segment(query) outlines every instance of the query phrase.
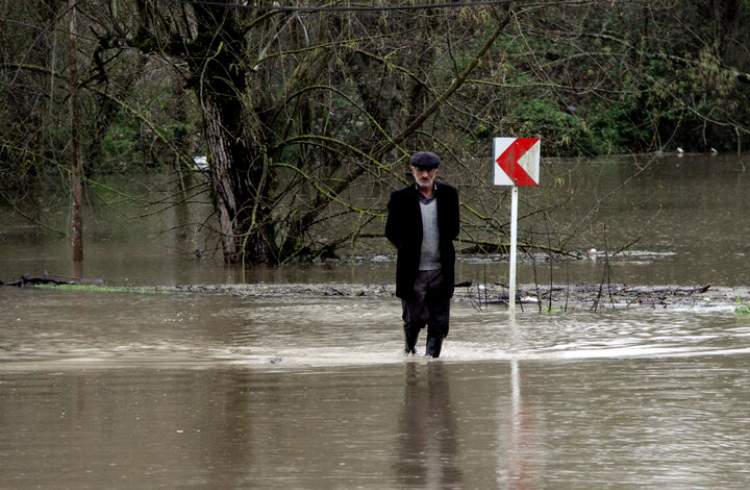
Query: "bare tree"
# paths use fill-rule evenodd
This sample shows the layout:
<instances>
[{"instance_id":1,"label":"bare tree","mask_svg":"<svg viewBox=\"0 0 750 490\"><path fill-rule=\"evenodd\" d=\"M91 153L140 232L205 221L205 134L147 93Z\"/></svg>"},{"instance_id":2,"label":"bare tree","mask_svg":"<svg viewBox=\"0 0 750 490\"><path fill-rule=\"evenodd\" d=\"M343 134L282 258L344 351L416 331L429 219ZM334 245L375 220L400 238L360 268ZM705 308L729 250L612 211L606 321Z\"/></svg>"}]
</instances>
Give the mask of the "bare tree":
<instances>
[{"instance_id":1,"label":"bare tree","mask_svg":"<svg viewBox=\"0 0 750 490\"><path fill-rule=\"evenodd\" d=\"M310 236L312 228L336 213L360 213L372 220L381 214L358 207L341 195L364 174L377 177L394 173L394 165L410 151L404 144L418 141L417 133L464 83L511 19L508 11L499 15L491 30L462 68L440 73L434 61L435 26L442 16L428 11L416 16L383 12L355 15L324 13L304 15L294 11L274 9L272 2L257 2L245 9L240 1L228 0L217 2L182 2L136 1L131 4L132 12L112 16L113 32L120 32L120 42L171 61L183 74L202 107L204 134L210 157L212 186L219 218L225 260L229 262L281 262L289 259L325 253L331 244L317 248Z\"/></svg>"}]
</instances>

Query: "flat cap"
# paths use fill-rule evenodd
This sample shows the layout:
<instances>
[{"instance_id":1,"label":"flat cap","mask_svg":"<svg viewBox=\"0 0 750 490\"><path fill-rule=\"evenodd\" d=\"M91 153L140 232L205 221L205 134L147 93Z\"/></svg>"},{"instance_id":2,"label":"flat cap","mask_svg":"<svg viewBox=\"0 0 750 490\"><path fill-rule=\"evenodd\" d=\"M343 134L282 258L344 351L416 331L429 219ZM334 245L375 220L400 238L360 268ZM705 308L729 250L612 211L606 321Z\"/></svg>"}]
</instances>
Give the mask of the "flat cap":
<instances>
[{"instance_id":1,"label":"flat cap","mask_svg":"<svg viewBox=\"0 0 750 490\"><path fill-rule=\"evenodd\" d=\"M433 169L439 167L441 161L438 155L434 153L426 151L421 151L413 154L410 159L410 164L416 167L427 169Z\"/></svg>"}]
</instances>

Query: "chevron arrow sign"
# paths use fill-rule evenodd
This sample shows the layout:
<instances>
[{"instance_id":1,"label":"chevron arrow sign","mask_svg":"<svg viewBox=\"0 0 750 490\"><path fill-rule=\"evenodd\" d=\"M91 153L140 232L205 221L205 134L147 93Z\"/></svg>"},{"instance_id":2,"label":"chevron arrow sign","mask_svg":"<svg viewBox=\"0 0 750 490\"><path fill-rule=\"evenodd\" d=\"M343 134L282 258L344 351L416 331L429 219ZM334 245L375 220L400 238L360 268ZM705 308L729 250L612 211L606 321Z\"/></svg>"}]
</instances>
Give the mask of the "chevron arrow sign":
<instances>
[{"instance_id":1,"label":"chevron arrow sign","mask_svg":"<svg viewBox=\"0 0 750 490\"><path fill-rule=\"evenodd\" d=\"M540 146L541 142L539 138L516 138L498 137L493 139L493 184L500 186L535 186L539 185Z\"/></svg>"}]
</instances>

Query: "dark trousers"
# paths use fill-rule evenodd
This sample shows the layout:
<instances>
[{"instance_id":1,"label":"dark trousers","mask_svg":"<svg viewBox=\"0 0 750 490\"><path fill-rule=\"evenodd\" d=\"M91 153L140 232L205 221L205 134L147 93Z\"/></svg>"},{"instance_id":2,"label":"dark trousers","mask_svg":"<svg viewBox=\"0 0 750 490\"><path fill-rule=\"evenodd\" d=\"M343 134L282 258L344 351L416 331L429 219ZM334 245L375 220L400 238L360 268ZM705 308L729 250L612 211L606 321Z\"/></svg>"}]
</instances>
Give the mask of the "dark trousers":
<instances>
[{"instance_id":1,"label":"dark trousers","mask_svg":"<svg viewBox=\"0 0 750 490\"><path fill-rule=\"evenodd\" d=\"M414 294L409 300L402 300L404 327L406 343L406 351L414 354L419 332L427 325L428 331L426 354L438 358L441 349L442 341L448 334L449 328L450 298L445 298L438 294L442 280L442 275L440 269L431 271L418 271L414 285Z\"/></svg>"}]
</instances>

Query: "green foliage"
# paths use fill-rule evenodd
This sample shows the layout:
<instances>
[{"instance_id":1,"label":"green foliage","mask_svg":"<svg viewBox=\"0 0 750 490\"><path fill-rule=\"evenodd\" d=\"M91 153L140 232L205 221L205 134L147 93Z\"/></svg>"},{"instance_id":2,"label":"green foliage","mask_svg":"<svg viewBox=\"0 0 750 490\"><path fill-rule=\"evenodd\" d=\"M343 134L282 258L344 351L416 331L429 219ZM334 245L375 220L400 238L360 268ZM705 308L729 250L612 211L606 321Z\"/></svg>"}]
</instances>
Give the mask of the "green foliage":
<instances>
[{"instance_id":1,"label":"green foliage","mask_svg":"<svg viewBox=\"0 0 750 490\"><path fill-rule=\"evenodd\" d=\"M550 306L546 306L540 311L544 314L551 315L560 315L564 313L562 309L558 307L554 306L548 307Z\"/></svg>"},{"instance_id":2,"label":"green foliage","mask_svg":"<svg viewBox=\"0 0 750 490\"><path fill-rule=\"evenodd\" d=\"M737 298L736 301L735 312L736 316L744 318L750 318L750 302L744 302Z\"/></svg>"},{"instance_id":3,"label":"green foliage","mask_svg":"<svg viewBox=\"0 0 750 490\"><path fill-rule=\"evenodd\" d=\"M192 155L192 148L199 147L198 138L199 134L196 122L199 117L192 97L187 93L175 94L170 80L159 79L155 81L145 80L127 103L138 115L120 109L107 122L106 131L98 144L101 152L101 157L91 163L90 171L97 173L125 172L135 170L140 171L149 167L161 167L175 160L175 149ZM136 109L147 102L148 109Z\"/></svg>"},{"instance_id":4,"label":"green foliage","mask_svg":"<svg viewBox=\"0 0 750 490\"><path fill-rule=\"evenodd\" d=\"M603 102L598 102L589 107L581 108L581 116L585 122L587 137L582 143L586 145L586 152L590 154L605 154L622 153L647 147L651 132L649 126L640 122L642 116L635 100L631 97Z\"/></svg>"},{"instance_id":5,"label":"green foliage","mask_svg":"<svg viewBox=\"0 0 750 490\"><path fill-rule=\"evenodd\" d=\"M533 98L525 100L512 109L512 119L514 126L514 133L521 135L540 135L545 143L545 152L552 154L574 154L585 153L586 143L590 137L582 120L562 110L553 102L549 100Z\"/></svg>"},{"instance_id":6,"label":"green foliage","mask_svg":"<svg viewBox=\"0 0 750 490\"><path fill-rule=\"evenodd\" d=\"M137 144L139 132L139 127L134 120L120 116L113 123L105 135L101 143L103 153L106 161L111 161L118 162L130 160L137 151Z\"/></svg>"}]
</instances>

